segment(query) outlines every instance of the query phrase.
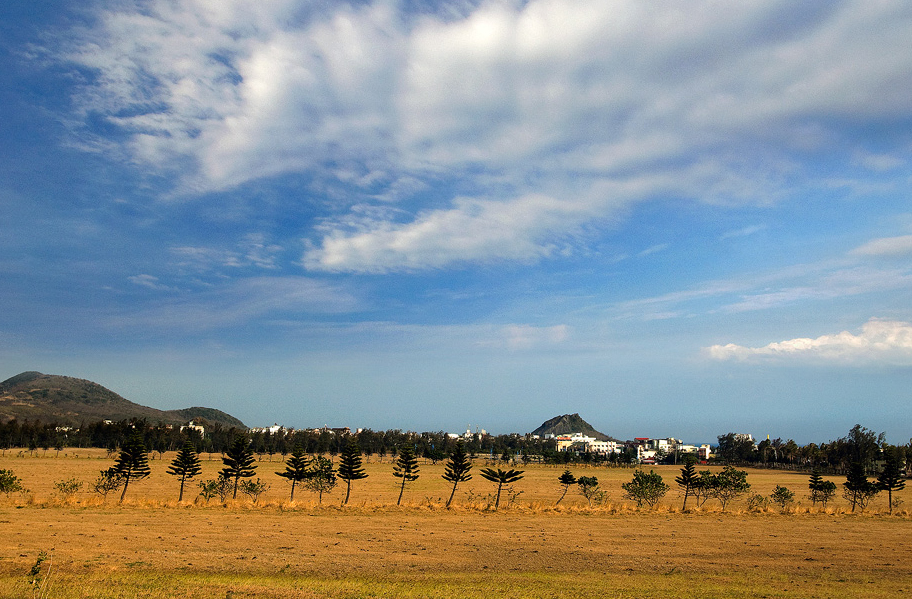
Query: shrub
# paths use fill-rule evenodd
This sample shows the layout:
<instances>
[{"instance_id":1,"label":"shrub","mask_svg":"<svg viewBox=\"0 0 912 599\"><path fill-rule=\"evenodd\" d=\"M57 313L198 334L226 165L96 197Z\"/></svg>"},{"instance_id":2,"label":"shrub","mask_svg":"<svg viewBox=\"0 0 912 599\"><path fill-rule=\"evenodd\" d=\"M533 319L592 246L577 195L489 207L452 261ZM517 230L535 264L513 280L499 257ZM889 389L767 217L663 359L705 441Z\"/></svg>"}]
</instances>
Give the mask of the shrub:
<instances>
[{"instance_id":1,"label":"shrub","mask_svg":"<svg viewBox=\"0 0 912 599\"><path fill-rule=\"evenodd\" d=\"M221 502L225 502L229 493L232 491L233 487L231 480L223 476L217 477L219 478L200 481L198 483L200 490L199 496L202 496L207 502L214 497L219 496Z\"/></svg>"},{"instance_id":2,"label":"shrub","mask_svg":"<svg viewBox=\"0 0 912 599\"><path fill-rule=\"evenodd\" d=\"M780 506L780 508L784 510L788 505L794 501L794 493L787 488L777 485L770 496L770 500L774 503Z\"/></svg>"},{"instance_id":3,"label":"shrub","mask_svg":"<svg viewBox=\"0 0 912 599\"><path fill-rule=\"evenodd\" d=\"M747 506L749 510L756 511L760 511L765 510L769 506L770 498L767 497L760 494L754 494L749 497L747 501Z\"/></svg>"},{"instance_id":4,"label":"shrub","mask_svg":"<svg viewBox=\"0 0 912 599\"><path fill-rule=\"evenodd\" d=\"M106 498L107 494L118 489L125 483L121 473L112 468L107 470L102 470L92 485L92 490Z\"/></svg>"},{"instance_id":5,"label":"shrub","mask_svg":"<svg viewBox=\"0 0 912 599\"><path fill-rule=\"evenodd\" d=\"M239 490L246 495L252 498L253 502L257 503L259 496L269 490L270 485L258 479L255 481L245 480L240 482Z\"/></svg>"},{"instance_id":6,"label":"shrub","mask_svg":"<svg viewBox=\"0 0 912 599\"><path fill-rule=\"evenodd\" d=\"M834 497L838 488L835 483L831 481L824 480L816 468L812 473L809 480L809 486L810 492L809 497L815 506L819 501L825 509L827 502Z\"/></svg>"},{"instance_id":7,"label":"shrub","mask_svg":"<svg viewBox=\"0 0 912 599\"><path fill-rule=\"evenodd\" d=\"M54 486L57 492L65 498L69 499L77 493L83 488L83 482L74 477L69 479L55 482Z\"/></svg>"},{"instance_id":8,"label":"shrub","mask_svg":"<svg viewBox=\"0 0 912 599\"><path fill-rule=\"evenodd\" d=\"M641 470L636 470L634 474L633 478L630 482L622 484L626 498L636 501L638 507L642 507L643 503L653 508L667 492L669 487L663 480L661 476L652 470L648 474Z\"/></svg>"},{"instance_id":9,"label":"shrub","mask_svg":"<svg viewBox=\"0 0 912 599\"><path fill-rule=\"evenodd\" d=\"M590 507L593 503L596 505L603 503L608 493L600 488L597 477L582 476L577 481L580 492L586 499Z\"/></svg>"},{"instance_id":10,"label":"shrub","mask_svg":"<svg viewBox=\"0 0 912 599\"><path fill-rule=\"evenodd\" d=\"M11 493L18 492L22 492L25 490L21 483L21 479L16 476L12 470L0 469L0 492L5 493L8 497Z\"/></svg>"}]
</instances>

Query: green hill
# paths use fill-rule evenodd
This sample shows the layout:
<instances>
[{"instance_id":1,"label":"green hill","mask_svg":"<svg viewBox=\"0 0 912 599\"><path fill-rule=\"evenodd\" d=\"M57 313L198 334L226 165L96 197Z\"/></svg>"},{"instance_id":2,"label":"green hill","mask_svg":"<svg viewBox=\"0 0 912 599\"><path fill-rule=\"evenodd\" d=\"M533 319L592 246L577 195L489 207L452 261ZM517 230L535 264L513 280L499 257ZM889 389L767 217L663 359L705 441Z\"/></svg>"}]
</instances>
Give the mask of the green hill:
<instances>
[{"instance_id":1,"label":"green hill","mask_svg":"<svg viewBox=\"0 0 912 599\"><path fill-rule=\"evenodd\" d=\"M43 422L72 425L103 420L119 421L134 418L146 418L150 423L183 424L192 419L203 418L210 423L230 427L246 427L240 420L224 412L213 408L195 407L178 410L161 410L137 404L96 383L82 379L30 371L19 374L0 383L0 422L15 419L39 420Z\"/></svg>"},{"instance_id":2,"label":"green hill","mask_svg":"<svg viewBox=\"0 0 912 599\"><path fill-rule=\"evenodd\" d=\"M596 430L587 422L580 417L579 414L569 414L558 416L546 421L531 433L534 435L544 436L550 434L557 436L575 433L579 433L604 441L615 439Z\"/></svg>"}]
</instances>

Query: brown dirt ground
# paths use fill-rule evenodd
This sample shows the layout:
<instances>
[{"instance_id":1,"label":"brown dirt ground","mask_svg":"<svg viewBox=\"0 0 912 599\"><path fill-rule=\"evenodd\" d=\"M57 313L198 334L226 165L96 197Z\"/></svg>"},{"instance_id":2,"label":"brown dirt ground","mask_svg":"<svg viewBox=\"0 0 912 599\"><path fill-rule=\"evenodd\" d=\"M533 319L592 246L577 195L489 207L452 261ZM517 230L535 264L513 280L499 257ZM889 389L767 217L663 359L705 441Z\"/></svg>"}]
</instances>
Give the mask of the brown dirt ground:
<instances>
[{"instance_id":1,"label":"brown dirt ground","mask_svg":"<svg viewBox=\"0 0 912 599\"><path fill-rule=\"evenodd\" d=\"M242 500L227 506L175 505L176 481L164 472L171 456L153 462L153 475L130 489L123 507L110 498L104 505L85 491L70 505L53 498L53 482L75 476L87 482L113 462L102 453L88 452L76 459L72 450L64 457L17 457L15 452L0 458L0 468L13 468L32 495L0 500L0 572L26 572L40 550L51 553L57 568L69 573L134 570L239 573L288 572L326 576L380 576L393 573L562 573L585 572L658 574L728 572L750 575L762 571L807 579L871 578L898 577L912 582L912 518L905 512L891 516L872 510L862 515L846 515L844 505L825 512L808 512L806 505L788 514L747 512L741 500L723 515L716 507L682 514L675 491L657 511L638 511L621 500L620 483L631 479L633 470L574 469L576 474L596 475L609 491L611 506L589 510L580 497L570 495L558 511L552 507L561 490L555 479L564 468L533 466L516 488L523 491L515 505L496 513L482 510L479 503L445 511L437 499L448 494L440 466L422 466L422 478L405 491L411 503L399 509L395 505L396 489L391 464L369 464L370 478L355 483L352 506L340 508L340 487L319 508L304 490L302 503L290 504L285 501L287 486L273 474L282 464L261 462L261 476L274 487L259 507ZM808 475L777 471L749 471L755 492L767 494L780 483L803 495ZM489 494L494 486L477 476L457 493L457 503L472 493ZM679 468L657 468L671 485ZM213 476L221 462L206 463L206 476Z\"/></svg>"}]
</instances>

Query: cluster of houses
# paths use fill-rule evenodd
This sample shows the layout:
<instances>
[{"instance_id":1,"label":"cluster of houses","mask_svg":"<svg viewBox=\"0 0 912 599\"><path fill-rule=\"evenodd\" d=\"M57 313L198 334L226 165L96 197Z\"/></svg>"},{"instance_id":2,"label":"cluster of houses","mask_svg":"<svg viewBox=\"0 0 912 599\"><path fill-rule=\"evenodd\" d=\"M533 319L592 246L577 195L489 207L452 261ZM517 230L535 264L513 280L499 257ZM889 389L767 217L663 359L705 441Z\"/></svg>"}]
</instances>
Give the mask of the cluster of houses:
<instances>
[{"instance_id":1,"label":"cluster of houses","mask_svg":"<svg viewBox=\"0 0 912 599\"><path fill-rule=\"evenodd\" d=\"M700 446L685 444L681 440L670 437L661 439L655 439L642 437L629 441L600 440L580 433L574 433L566 435L545 435L544 439L553 439L559 452L589 453L607 456L611 454L620 454L628 450L636 453L637 461L646 464L654 464L668 456L680 456L688 454L696 456L698 460L704 461L709 459L711 451L710 445L704 444Z\"/></svg>"}]
</instances>

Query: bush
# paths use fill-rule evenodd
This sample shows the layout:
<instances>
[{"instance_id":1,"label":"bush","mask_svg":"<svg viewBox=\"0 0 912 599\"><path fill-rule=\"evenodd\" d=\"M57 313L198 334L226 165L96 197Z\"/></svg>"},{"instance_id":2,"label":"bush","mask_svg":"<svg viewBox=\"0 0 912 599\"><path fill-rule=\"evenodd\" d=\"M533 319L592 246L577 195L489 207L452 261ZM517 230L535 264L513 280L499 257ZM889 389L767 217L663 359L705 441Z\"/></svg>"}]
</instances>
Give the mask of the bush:
<instances>
[{"instance_id":1,"label":"bush","mask_svg":"<svg viewBox=\"0 0 912 599\"><path fill-rule=\"evenodd\" d=\"M107 470L101 471L99 475L93 483L92 490L106 498L107 494L120 488L124 483L124 478L121 473L113 468Z\"/></svg>"},{"instance_id":2,"label":"bush","mask_svg":"<svg viewBox=\"0 0 912 599\"><path fill-rule=\"evenodd\" d=\"M749 510L756 511L761 511L766 509L769 505L770 499L760 494L754 494L748 498L747 502L747 506Z\"/></svg>"},{"instance_id":3,"label":"bush","mask_svg":"<svg viewBox=\"0 0 912 599\"><path fill-rule=\"evenodd\" d=\"M252 498L253 502L257 503L259 496L269 490L270 485L258 479L255 481L245 480L240 482L239 490L246 495Z\"/></svg>"},{"instance_id":4,"label":"bush","mask_svg":"<svg viewBox=\"0 0 912 599\"><path fill-rule=\"evenodd\" d=\"M200 494L207 502L211 499L218 496L221 502L225 502L229 493L231 492L233 487L230 479L223 476L214 479L199 481Z\"/></svg>"},{"instance_id":5,"label":"bush","mask_svg":"<svg viewBox=\"0 0 912 599\"><path fill-rule=\"evenodd\" d=\"M787 488L777 485L770 496L770 500L774 503L780 506L780 508L784 510L788 505L794 501L794 493Z\"/></svg>"},{"instance_id":6,"label":"bush","mask_svg":"<svg viewBox=\"0 0 912 599\"><path fill-rule=\"evenodd\" d=\"M8 497L11 493L18 492L23 492L24 488L21 483L21 480L16 476L12 470L0 469L0 492L5 493Z\"/></svg>"},{"instance_id":7,"label":"bush","mask_svg":"<svg viewBox=\"0 0 912 599\"><path fill-rule=\"evenodd\" d=\"M69 499L83 488L83 482L75 478L71 478L69 479L55 482L54 486L57 492L65 498Z\"/></svg>"},{"instance_id":8,"label":"bush","mask_svg":"<svg viewBox=\"0 0 912 599\"><path fill-rule=\"evenodd\" d=\"M593 477L582 476L577 481L580 492L586 499L590 507L593 503L596 505L603 503L608 493L600 488L597 477Z\"/></svg>"},{"instance_id":9,"label":"bush","mask_svg":"<svg viewBox=\"0 0 912 599\"><path fill-rule=\"evenodd\" d=\"M653 471L646 473L641 470L636 470L633 478L630 482L621 484L626 497L636 502L638 507L641 507L644 503L650 507L654 507L668 491L669 487L663 480L661 476Z\"/></svg>"}]
</instances>

